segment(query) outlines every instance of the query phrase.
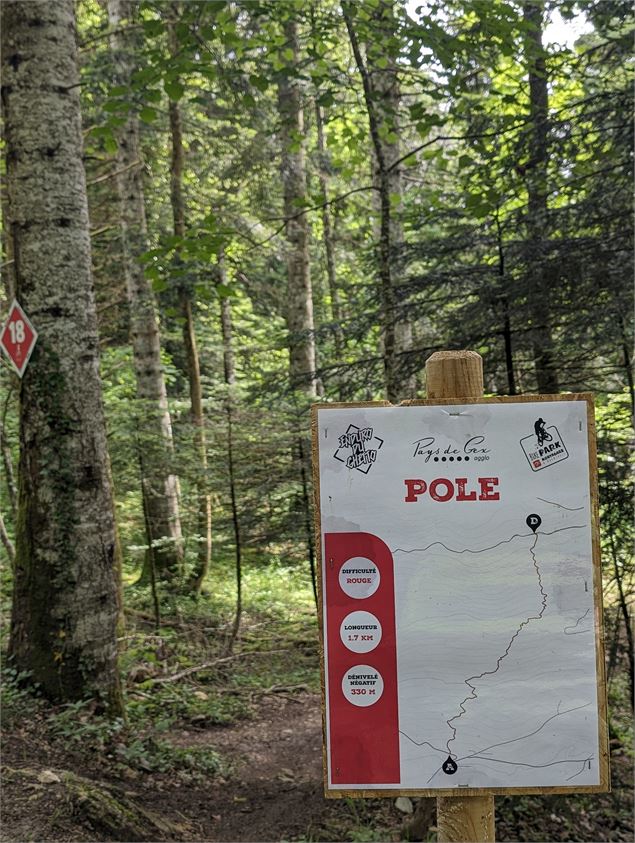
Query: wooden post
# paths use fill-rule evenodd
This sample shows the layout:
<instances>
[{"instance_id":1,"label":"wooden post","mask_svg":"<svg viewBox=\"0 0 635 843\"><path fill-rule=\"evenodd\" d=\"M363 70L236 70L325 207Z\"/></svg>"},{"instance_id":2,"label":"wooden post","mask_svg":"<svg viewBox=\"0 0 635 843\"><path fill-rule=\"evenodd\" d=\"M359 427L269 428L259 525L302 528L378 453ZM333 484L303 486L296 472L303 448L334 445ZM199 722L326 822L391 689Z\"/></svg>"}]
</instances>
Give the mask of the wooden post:
<instances>
[{"instance_id":1,"label":"wooden post","mask_svg":"<svg viewBox=\"0 0 635 843\"><path fill-rule=\"evenodd\" d=\"M437 817L438 839L444 843L478 843L495 840L495 819L494 798L490 796L472 796L467 795L458 797L437 797ZM482 358L478 353L470 351L441 351L433 354L426 363L427 397L435 399L454 398L478 398L483 396L483 377Z\"/></svg>"}]
</instances>

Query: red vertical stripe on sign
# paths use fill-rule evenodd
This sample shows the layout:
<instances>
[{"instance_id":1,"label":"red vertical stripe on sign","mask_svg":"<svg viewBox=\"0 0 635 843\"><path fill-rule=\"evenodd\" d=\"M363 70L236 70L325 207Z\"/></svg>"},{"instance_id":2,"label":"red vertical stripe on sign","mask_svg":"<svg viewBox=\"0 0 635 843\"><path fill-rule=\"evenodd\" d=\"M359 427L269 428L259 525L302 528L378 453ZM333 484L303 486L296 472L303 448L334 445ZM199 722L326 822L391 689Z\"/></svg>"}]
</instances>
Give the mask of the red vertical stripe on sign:
<instances>
[{"instance_id":1,"label":"red vertical stripe on sign","mask_svg":"<svg viewBox=\"0 0 635 843\"><path fill-rule=\"evenodd\" d=\"M327 644L330 769L330 783L335 785L354 784L399 784L400 775L394 583L393 559L390 550L382 540L372 534L360 533L326 533L324 559ZM381 624L382 631L380 643L368 652L352 652L342 640L340 633L342 623L350 612L370 612ZM355 570L364 570L364 560L368 560L379 569L379 585L372 594L359 598L346 593L341 584L340 573L345 563L355 559L362 560L355 564ZM353 670L358 665L368 666L383 679L383 690L379 698L370 705L357 705L350 699L367 701L369 693L378 693L355 679L360 675ZM359 687L347 697L342 688L343 680ZM351 584L349 592L358 588ZM357 576L353 574L345 583ZM352 693L363 695L351 697Z\"/></svg>"}]
</instances>

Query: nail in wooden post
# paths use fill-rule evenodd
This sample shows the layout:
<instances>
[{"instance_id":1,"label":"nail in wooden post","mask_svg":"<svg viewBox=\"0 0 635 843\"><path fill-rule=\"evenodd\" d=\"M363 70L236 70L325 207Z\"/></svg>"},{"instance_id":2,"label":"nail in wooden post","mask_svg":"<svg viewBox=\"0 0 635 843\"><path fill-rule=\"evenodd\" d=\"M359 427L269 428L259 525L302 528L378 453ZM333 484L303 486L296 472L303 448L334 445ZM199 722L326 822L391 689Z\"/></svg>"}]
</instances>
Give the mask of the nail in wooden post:
<instances>
[{"instance_id":1,"label":"nail in wooden post","mask_svg":"<svg viewBox=\"0 0 635 843\"><path fill-rule=\"evenodd\" d=\"M495 841L494 797L490 796L465 796L457 797L437 797L437 816L438 840L444 843L463 843L467 841L474 843ZM477 398L483 396L483 377L482 358L478 353L470 351L441 351L433 354L426 363L427 397L433 399L456 398Z\"/></svg>"}]
</instances>

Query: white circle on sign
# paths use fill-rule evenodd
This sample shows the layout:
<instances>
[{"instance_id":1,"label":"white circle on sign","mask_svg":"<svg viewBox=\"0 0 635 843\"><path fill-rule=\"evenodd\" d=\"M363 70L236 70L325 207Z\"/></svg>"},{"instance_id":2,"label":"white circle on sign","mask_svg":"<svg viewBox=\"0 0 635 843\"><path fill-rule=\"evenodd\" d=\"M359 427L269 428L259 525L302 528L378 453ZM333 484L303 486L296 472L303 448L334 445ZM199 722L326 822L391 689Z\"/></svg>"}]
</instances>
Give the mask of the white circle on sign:
<instances>
[{"instance_id":1,"label":"white circle on sign","mask_svg":"<svg viewBox=\"0 0 635 843\"><path fill-rule=\"evenodd\" d=\"M372 596L380 585L380 571L375 563L364 557L354 557L343 564L339 574L339 584L343 591L350 597L357 599L362 599Z\"/></svg>"},{"instance_id":2,"label":"white circle on sign","mask_svg":"<svg viewBox=\"0 0 635 843\"><path fill-rule=\"evenodd\" d=\"M377 670L367 665L356 665L345 672L342 681L342 691L346 699L355 706L366 707L372 705L379 700L383 692L384 685L382 676Z\"/></svg>"},{"instance_id":3,"label":"white circle on sign","mask_svg":"<svg viewBox=\"0 0 635 843\"><path fill-rule=\"evenodd\" d=\"M382 635L382 628L378 619L371 613L364 611L356 611L349 614L342 622L340 629L340 637L345 647L354 652L361 653L367 653L374 649L380 642Z\"/></svg>"}]
</instances>

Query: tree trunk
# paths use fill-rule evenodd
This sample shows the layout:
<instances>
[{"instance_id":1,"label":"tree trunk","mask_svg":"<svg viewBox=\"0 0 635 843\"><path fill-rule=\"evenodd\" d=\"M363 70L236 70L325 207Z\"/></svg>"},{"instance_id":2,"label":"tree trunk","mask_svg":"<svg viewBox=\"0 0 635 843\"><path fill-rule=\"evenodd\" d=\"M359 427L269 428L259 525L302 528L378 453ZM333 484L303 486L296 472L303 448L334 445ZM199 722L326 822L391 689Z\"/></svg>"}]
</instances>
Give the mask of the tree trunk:
<instances>
[{"instance_id":1,"label":"tree trunk","mask_svg":"<svg viewBox=\"0 0 635 843\"><path fill-rule=\"evenodd\" d=\"M199 592L210 568L212 548L212 510L211 497L207 490L208 467L206 433L202 397L200 366L193 312L193 297L187 281L180 284L179 304L183 321L183 336L189 385L192 424L194 428L194 447L200 461L200 469L197 475L197 508L198 560L193 583L194 592ZM181 115L178 101L169 100L169 116L172 150L170 178L170 192L175 236L185 238L185 202L183 190L183 175L184 157ZM178 43L173 23L168 26L169 51L172 58L178 54ZM179 8L176 3L172 6L178 16Z\"/></svg>"},{"instance_id":2,"label":"tree trunk","mask_svg":"<svg viewBox=\"0 0 635 843\"><path fill-rule=\"evenodd\" d=\"M526 0L523 7L524 19L527 26L524 45L525 59L529 81L531 133L530 137L529 160L526 166L528 196L527 225L530 288L528 292L531 319L533 327L532 336L533 356L538 392L556 394L559 390L551 325L551 280L548 276L546 256L548 233L548 88L545 54L542 42L544 3L540 0Z\"/></svg>"},{"instance_id":3,"label":"tree trunk","mask_svg":"<svg viewBox=\"0 0 635 843\"><path fill-rule=\"evenodd\" d=\"M106 445L106 431L99 374L99 347L92 279L88 212L83 161L73 0L52 0L46 4L8 0L2 3L2 97L6 129L8 205L14 239L16 295L37 328L39 339L21 383L19 494L16 540L16 568L9 653L21 671L27 671L49 697L65 701L97 696L111 712L123 712L117 664L116 624L118 616L114 509Z\"/></svg>"},{"instance_id":4,"label":"tree trunk","mask_svg":"<svg viewBox=\"0 0 635 843\"><path fill-rule=\"evenodd\" d=\"M154 542L158 542L156 556L158 578L169 578L178 572L183 554L178 495L178 480L169 470L173 454L172 430L160 352L160 335L153 294L139 258L147 250L147 237L138 118L131 110L118 134L117 188L120 200L123 260L130 315L130 326L137 390L143 429L147 437L144 443L144 465L146 473L142 487ZM132 5L130 0L108 0L108 20L113 32L110 37L117 84L128 86L136 62L132 37L121 26L132 18Z\"/></svg>"},{"instance_id":5,"label":"tree trunk","mask_svg":"<svg viewBox=\"0 0 635 843\"><path fill-rule=\"evenodd\" d=\"M361 76L372 144L375 157L375 180L379 198L378 204L380 216L378 251L378 269L382 309L382 333L385 383L387 399L392 402L399 402L401 392L397 361L396 330L397 312L395 292L393 286L391 263L391 219L390 188L391 178L385 158L385 152L380 133L380 118L376 104L376 97L368 70L363 59L351 12L353 8L347 1L342 6L345 21L354 57Z\"/></svg>"},{"instance_id":6,"label":"tree trunk","mask_svg":"<svg viewBox=\"0 0 635 843\"><path fill-rule=\"evenodd\" d=\"M231 512L235 543L236 604L234 619L227 646L228 653L232 650L240 628L242 612L242 549L240 524L236 491L234 433L234 388L236 380L235 363L233 348L233 332L231 302L228 296L220 296L221 329L223 348L224 378L227 389L226 401L227 431L227 449ZM219 257L219 284L226 287L226 273L223 253Z\"/></svg>"},{"instance_id":7,"label":"tree trunk","mask_svg":"<svg viewBox=\"0 0 635 843\"><path fill-rule=\"evenodd\" d=\"M511 321L509 301L505 291L506 278L505 273L505 255L499 213L497 208L496 216L498 259L498 274L499 278L498 295L502 308L503 322L502 332L504 347L508 395L517 395L514 367Z\"/></svg>"},{"instance_id":8,"label":"tree trunk","mask_svg":"<svg viewBox=\"0 0 635 843\"><path fill-rule=\"evenodd\" d=\"M407 356L413 345L412 325L405 306L399 299L396 279L403 277L403 227L401 221L403 189L401 167L395 163L401 158L400 130L400 117L401 93L397 62L386 46L395 36L394 0L380 0L372 16L375 31L380 34L368 42L366 52L369 79L383 153L383 165L386 169L386 179L390 209L389 232L389 251L391 282L395 295L394 345L395 349L394 374L397 400L416 398L416 375ZM373 157L374 168L373 181L377 187L381 188L382 178L375 153ZM381 217L382 203L380 190L373 193L375 211ZM381 237L381 223L376 229L376 235Z\"/></svg>"},{"instance_id":9,"label":"tree trunk","mask_svg":"<svg viewBox=\"0 0 635 843\"><path fill-rule=\"evenodd\" d=\"M307 199L304 140L304 117L299 82L294 76L299 62L298 25L296 21L290 20L285 23L284 31L288 48L294 55L288 63L289 75L283 75L278 84L278 102L281 125L280 134L282 151L281 168L284 198L284 213L286 221L288 293L287 298L287 326L289 334L290 368L291 385L313 399L317 395L315 341L312 292L309 258L309 224L307 214L302 212L302 206Z\"/></svg>"},{"instance_id":10,"label":"tree trunk","mask_svg":"<svg viewBox=\"0 0 635 843\"><path fill-rule=\"evenodd\" d=\"M324 135L324 121L321 107L317 102L315 106L317 137L317 146L319 158L319 179L321 198L323 203L322 214L323 241L326 260L328 290L330 300L336 358L338 364L342 365L345 346L342 311L336 271L334 241L331 220L331 210L328 204L329 198L329 170Z\"/></svg>"},{"instance_id":11,"label":"tree trunk","mask_svg":"<svg viewBox=\"0 0 635 843\"><path fill-rule=\"evenodd\" d=\"M9 443L6 434L4 419L0 423L0 449L2 453L2 460L11 511L12 520L15 522L17 514L17 488L14 475L13 460Z\"/></svg>"},{"instance_id":12,"label":"tree trunk","mask_svg":"<svg viewBox=\"0 0 635 843\"><path fill-rule=\"evenodd\" d=\"M0 511L0 540L6 551L9 558L9 560L12 570L15 566L15 547L6 529L6 528L2 514Z\"/></svg>"}]
</instances>

